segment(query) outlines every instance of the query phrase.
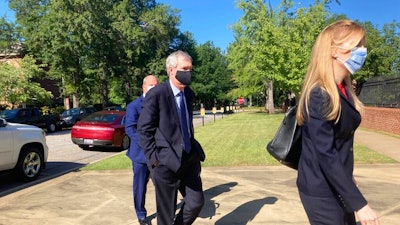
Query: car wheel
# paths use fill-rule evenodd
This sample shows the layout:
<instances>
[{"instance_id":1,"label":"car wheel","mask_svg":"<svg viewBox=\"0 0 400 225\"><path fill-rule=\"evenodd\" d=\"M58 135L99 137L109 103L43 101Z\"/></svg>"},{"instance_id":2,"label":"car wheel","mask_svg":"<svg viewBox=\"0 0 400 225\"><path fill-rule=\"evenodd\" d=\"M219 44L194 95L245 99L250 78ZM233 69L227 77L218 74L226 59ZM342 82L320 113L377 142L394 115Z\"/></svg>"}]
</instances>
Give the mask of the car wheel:
<instances>
[{"instance_id":1,"label":"car wheel","mask_svg":"<svg viewBox=\"0 0 400 225\"><path fill-rule=\"evenodd\" d=\"M126 135L124 135L123 140L122 138L121 149L124 150L128 149L130 144L130 140L128 136Z\"/></svg>"},{"instance_id":2,"label":"car wheel","mask_svg":"<svg viewBox=\"0 0 400 225\"><path fill-rule=\"evenodd\" d=\"M57 126L55 122L51 121L47 126L47 131L51 133L57 131Z\"/></svg>"},{"instance_id":3,"label":"car wheel","mask_svg":"<svg viewBox=\"0 0 400 225\"><path fill-rule=\"evenodd\" d=\"M42 168L44 164L44 162L42 154L37 147L32 146L28 146L23 148L20 154L15 170L16 173L19 178L24 181L32 181L38 178L42 170Z\"/></svg>"}]
</instances>

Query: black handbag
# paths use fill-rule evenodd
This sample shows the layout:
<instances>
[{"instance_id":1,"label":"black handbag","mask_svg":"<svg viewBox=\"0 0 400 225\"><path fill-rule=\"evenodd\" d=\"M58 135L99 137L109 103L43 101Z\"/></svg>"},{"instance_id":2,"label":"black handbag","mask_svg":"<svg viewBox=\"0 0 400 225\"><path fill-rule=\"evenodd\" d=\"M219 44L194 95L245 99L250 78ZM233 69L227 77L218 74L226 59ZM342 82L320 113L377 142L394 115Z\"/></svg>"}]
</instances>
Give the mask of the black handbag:
<instances>
[{"instance_id":1,"label":"black handbag","mask_svg":"<svg viewBox=\"0 0 400 225\"><path fill-rule=\"evenodd\" d=\"M269 142L266 148L269 153L276 159L283 164L289 167L297 170L300 156L301 152L301 127L297 123L296 117L297 105L290 108L286 114L279 128L276 133L274 138Z\"/></svg>"}]
</instances>

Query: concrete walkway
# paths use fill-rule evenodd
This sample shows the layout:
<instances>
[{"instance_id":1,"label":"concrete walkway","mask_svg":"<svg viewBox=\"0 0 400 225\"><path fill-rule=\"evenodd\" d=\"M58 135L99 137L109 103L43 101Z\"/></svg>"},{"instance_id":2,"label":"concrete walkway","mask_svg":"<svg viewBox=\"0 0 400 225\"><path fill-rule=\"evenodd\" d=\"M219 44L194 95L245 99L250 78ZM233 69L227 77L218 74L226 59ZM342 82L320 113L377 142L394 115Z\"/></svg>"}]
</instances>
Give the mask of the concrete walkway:
<instances>
[{"instance_id":1,"label":"concrete walkway","mask_svg":"<svg viewBox=\"0 0 400 225\"><path fill-rule=\"evenodd\" d=\"M392 158L398 162L400 162L400 137L397 137L376 132L369 131L361 128L356 131L355 136L355 142L362 145L366 146L371 149L384 155L388 156Z\"/></svg>"},{"instance_id":2,"label":"concrete walkway","mask_svg":"<svg viewBox=\"0 0 400 225\"><path fill-rule=\"evenodd\" d=\"M132 195L132 170L115 170L113 171L74 171L62 176L22 190L6 196L0 199L0 225L18 225L22 224L41 225L134 225L139 223L134 213ZM206 203L199 217L194 224L199 225L284 225L288 224L307 225L308 221L300 201L295 183L297 172L284 166L267 166L257 167L207 167L203 168L202 176L205 190ZM399 224L400 218L400 163L389 164L355 165L355 177L362 192L380 217L381 225L392 225ZM360 129L356 133L356 142L369 147L400 162L400 138ZM153 225L156 224L154 189L151 181L148 186L147 203L148 214L153 220Z\"/></svg>"}]
</instances>

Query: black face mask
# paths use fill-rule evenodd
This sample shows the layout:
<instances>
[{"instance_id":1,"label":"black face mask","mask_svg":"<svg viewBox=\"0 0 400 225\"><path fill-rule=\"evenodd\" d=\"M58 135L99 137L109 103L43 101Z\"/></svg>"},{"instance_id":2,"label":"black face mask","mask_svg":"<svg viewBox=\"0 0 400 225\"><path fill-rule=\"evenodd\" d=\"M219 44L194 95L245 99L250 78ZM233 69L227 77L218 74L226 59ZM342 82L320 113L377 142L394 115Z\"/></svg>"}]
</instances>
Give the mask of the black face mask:
<instances>
[{"instance_id":1,"label":"black face mask","mask_svg":"<svg viewBox=\"0 0 400 225\"><path fill-rule=\"evenodd\" d=\"M191 71L182 71L178 70L176 73L176 78L181 84L185 85L189 85L191 81Z\"/></svg>"}]
</instances>

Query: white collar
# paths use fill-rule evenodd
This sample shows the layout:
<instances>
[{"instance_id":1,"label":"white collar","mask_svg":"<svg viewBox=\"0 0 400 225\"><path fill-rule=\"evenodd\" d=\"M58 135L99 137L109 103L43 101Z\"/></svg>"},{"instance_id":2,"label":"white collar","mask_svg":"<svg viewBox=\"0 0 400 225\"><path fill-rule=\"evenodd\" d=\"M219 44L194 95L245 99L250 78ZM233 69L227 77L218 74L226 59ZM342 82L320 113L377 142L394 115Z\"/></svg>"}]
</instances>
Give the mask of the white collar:
<instances>
[{"instance_id":1,"label":"white collar","mask_svg":"<svg viewBox=\"0 0 400 225\"><path fill-rule=\"evenodd\" d=\"M170 79L169 82L172 89L174 96L178 95L180 92L180 90L175 86L173 84Z\"/></svg>"}]
</instances>

